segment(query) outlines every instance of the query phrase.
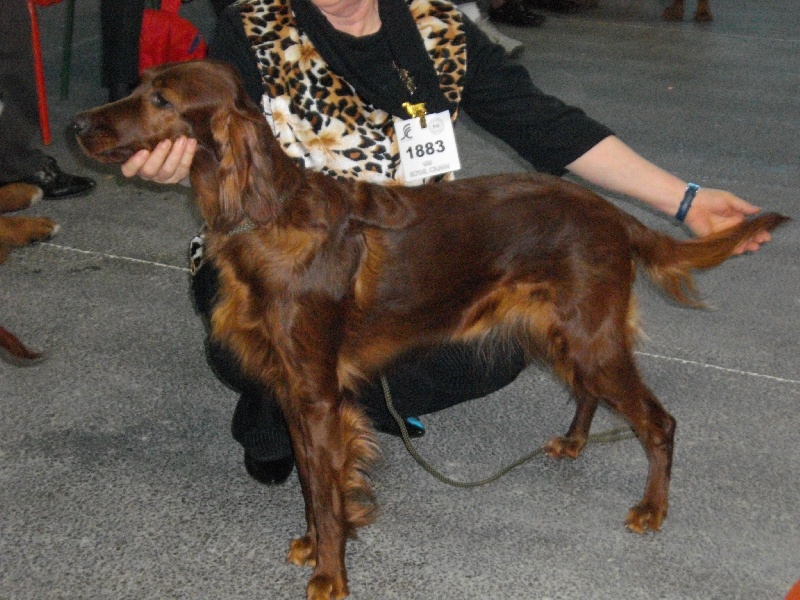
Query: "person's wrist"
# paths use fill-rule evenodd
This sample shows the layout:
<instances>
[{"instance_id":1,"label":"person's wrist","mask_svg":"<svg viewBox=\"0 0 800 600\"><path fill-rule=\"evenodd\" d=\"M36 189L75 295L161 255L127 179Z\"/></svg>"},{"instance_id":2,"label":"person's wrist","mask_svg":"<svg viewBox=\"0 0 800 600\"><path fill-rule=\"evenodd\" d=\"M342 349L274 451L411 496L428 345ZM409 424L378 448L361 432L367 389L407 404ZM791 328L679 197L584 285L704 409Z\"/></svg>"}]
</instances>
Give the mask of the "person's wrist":
<instances>
[{"instance_id":1,"label":"person's wrist","mask_svg":"<svg viewBox=\"0 0 800 600\"><path fill-rule=\"evenodd\" d=\"M690 182L687 186L675 217L679 222L684 222L698 191L700 190L700 186Z\"/></svg>"}]
</instances>

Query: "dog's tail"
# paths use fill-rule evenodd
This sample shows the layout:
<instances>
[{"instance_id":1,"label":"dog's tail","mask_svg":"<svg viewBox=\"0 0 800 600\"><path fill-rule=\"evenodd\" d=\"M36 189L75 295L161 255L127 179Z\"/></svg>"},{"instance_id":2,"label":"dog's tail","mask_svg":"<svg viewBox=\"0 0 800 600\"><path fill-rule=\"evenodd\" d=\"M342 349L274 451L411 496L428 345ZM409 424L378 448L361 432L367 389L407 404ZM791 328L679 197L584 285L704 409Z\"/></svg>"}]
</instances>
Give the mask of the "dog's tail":
<instances>
[{"instance_id":1,"label":"dog's tail","mask_svg":"<svg viewBox=\"0 0 800 600\"><path fill-rule=\"evenodd\" d=\"M702 305L692 277L692 270L710 268L718 265L733 255L736 248L762 231L770 231L790 219L777 213L764 213L728 229L700 238L683 241L679 241L667 235L652 230L632 218L628 219L628 231L636 257L650 277L667 293L680 303L697 307Z\"/></svg>"},{"instance_id":2,"label":"dog's tail","mask_svg":"<svg viewBox=\"0 0 800 600\"><path fill-rule=\"evenodd\" d=\"M40 353L34 352L26 347L16 336L1 326L0 327L0 356L15 364L21 365L30 364L44 356Z\"/></svg>"}]
</instances>

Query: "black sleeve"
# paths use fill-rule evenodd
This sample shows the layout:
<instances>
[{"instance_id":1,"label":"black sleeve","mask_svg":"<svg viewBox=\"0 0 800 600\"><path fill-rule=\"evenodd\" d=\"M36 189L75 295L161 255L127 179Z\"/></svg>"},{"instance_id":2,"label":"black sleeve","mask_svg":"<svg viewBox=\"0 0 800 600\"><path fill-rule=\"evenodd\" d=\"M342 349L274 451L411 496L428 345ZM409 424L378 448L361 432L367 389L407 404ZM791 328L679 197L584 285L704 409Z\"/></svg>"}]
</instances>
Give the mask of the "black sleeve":
<instances>
[{"instance_id":1,"label":"black sleeve","mask_svg":"<svg viewBox=\"0 0 800 600\"><path fill-rule=\"evenodd\" d=\"M255 54L250 43L245 34L239 8L234 5L224 10L219 16L214 34L209 44L208 58L219 60L229 63L238 70L243 80L247 93L256 104L260 105L263 94L263 88Z\"/></svg>"},{"instance_id":2,"label":"black sleeve","mask_svg":"<svg viewBox=\"0 0 800 600\"><path fill-rule=\"evenodd\" d=\"M590 118L582 111L546 94L533 85L529 73L521 66L506 59L501 47L493 43L469 19L464 19L467 41L467 65L461 107L478 125L507 143L538 170L559 175L565 172L565 167L612 133L610 129Z\"/></svg>"}]
</instances>

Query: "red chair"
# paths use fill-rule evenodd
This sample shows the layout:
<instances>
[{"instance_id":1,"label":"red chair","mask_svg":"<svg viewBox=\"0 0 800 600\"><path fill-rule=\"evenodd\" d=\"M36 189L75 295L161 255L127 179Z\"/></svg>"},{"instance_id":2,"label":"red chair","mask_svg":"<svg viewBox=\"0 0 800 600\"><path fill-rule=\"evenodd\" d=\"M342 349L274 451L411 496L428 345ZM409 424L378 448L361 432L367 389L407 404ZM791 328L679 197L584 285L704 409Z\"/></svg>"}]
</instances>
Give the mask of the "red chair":
<instances>
[{"instance_id":1,"label":"red chair","mask_svg":"<svg viewBox=\"0 0 800 600\"><path fill-rule=\"evenodd\" d=\"M42 58L40 34L36 7L54 5L62 0L27 0L31 23L31 36L34 61L34 73L36 81L39 119L42 142L46 145L50 144L52 139L50 130L43 62ZM67 98L70 72L74 11L74 0L67 0L62 55L61 86L61 98Z\"/></svg>"}]
</instances>

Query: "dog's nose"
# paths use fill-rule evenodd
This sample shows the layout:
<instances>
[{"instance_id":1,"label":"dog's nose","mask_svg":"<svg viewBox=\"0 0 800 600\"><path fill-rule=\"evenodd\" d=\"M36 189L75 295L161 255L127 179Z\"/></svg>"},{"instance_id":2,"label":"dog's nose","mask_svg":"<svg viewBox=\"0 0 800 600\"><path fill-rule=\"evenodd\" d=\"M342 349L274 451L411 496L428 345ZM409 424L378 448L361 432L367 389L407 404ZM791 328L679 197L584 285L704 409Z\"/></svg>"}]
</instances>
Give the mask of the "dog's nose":
<instances>
[{"instance_id":1,"label":"dog's nose","mask_svg":"<svg viewBox=\"0 0 800 600\"><path fill-rule=\"evenodd\" d=\"M72 119L71 127L76 135L81 135L86 133L91 127L91 123L89 119L84 115L78 115Z\"/></svg>"}]
</instances>

